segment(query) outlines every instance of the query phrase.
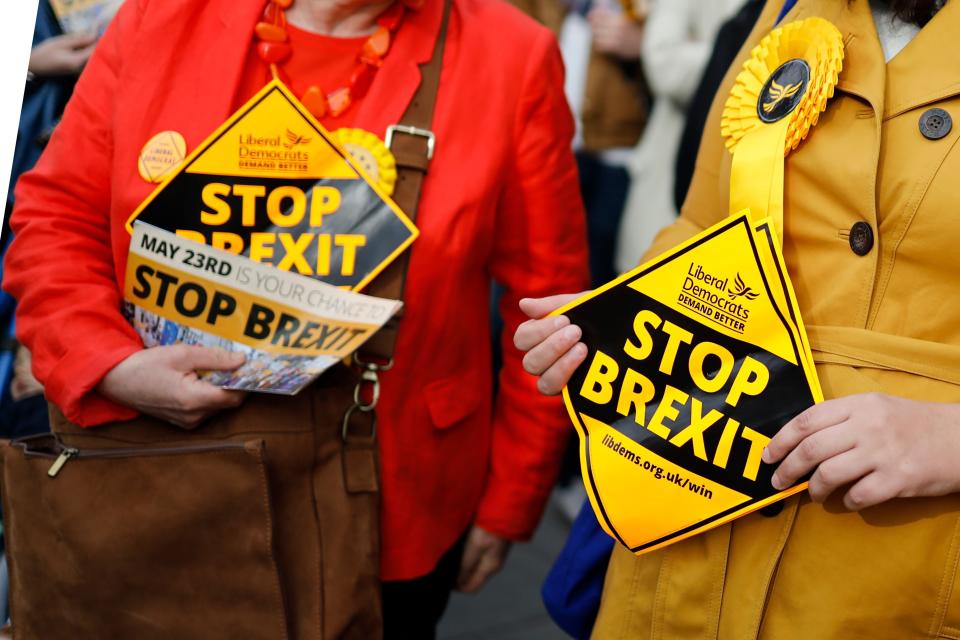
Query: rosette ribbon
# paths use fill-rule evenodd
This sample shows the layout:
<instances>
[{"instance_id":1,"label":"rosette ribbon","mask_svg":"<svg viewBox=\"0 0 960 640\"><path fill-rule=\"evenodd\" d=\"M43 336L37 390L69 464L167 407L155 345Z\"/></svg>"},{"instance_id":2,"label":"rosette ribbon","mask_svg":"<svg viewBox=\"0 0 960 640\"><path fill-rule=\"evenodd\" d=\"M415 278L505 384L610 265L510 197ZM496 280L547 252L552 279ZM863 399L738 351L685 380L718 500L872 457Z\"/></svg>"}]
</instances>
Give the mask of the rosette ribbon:
<instances>
[{"instance_id":1,"label":"rosette ribbon","mask_svg":"<svg viewBox=\"0 0 960 640\"><path fill-rule=\"evenodd\" d=\"M844 58L842 34L833 24L822 18L813 17L779 26L761 40L745 63L725 104L722 116L721 131L727 147L733 155L730 189L730 214L749 209L753 220L772 217L781 238L783 227L784 164L786 157L807 137L834 94Z\"/></svg>"}]
</instances>

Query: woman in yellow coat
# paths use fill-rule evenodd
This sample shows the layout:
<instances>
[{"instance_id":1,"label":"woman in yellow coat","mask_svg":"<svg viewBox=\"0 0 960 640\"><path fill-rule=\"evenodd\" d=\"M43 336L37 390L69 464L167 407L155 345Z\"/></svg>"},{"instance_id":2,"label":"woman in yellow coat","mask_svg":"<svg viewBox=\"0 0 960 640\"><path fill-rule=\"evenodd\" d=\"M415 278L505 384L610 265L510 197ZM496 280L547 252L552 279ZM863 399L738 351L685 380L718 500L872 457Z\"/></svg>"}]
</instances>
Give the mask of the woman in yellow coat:
<instances>
[{"instance_id":1,"label":"woman in yellow coat","mask_svg":"<svg viewBox=\"0 0 960 640\"><path fill-rule=\"evenodd\" d=\"M786 161L784 251L827 400L791 421L769 445L764 461L780 465L773 482L786 484L813 470L809 492L785 501L779 513L757 513L640 558L619 547L611 558L595 638L769 640L960 638L960 246L960 1L799 0L783 22L819 15L837 25L845 40L845 60L837 91L812 134ZM719 221L727 212L731 159L720 136L721 109L736 74L752 47L773 28L784 2L770 0L715 102L701 148L692 189L679 221L662 233L648 257ZM577 330L560 317L526 322L514 338L545 393L556 393L587 353ZM538 319L570 297L523 301L529 316Z\"/></svg>"}]
</instances>

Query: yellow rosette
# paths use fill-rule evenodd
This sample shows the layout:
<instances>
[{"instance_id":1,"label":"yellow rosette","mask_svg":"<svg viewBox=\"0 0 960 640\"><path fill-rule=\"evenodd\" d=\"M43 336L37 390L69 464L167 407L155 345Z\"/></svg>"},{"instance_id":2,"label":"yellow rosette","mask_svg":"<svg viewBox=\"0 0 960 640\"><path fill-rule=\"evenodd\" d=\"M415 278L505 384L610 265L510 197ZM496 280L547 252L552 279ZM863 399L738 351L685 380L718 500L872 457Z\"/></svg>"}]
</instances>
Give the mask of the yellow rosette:
<instances>
[{"instance_id":1,"label":"yellow rosette","mask_svg":"<svg viewBox=\"0 0 960 640\"><path fill-rule=\"evenodd\" d=\"M380 139L375 134L361 129L351 128L343 128L336 130L333 134L338 142L378 185L387 196L392 196L397 178L396 162L392 153Z\"/></svg>"},{"instance_id":2,"label":"yellow rosette","mask_svg":"<svg viewBox=\"0 0 960 640\"><path fill-rule=\"evenodd\" d=\"M825 19L813 17L777 27L756 46L737 77L722 114L721 131L727 147L733 155L730 190L730 214L749 209L754 220L772 217L782 238L783 214L784 158L805 139L824 111L838 81L844 57L842 35L834 25Z\"/></svg>"}]
</instances>

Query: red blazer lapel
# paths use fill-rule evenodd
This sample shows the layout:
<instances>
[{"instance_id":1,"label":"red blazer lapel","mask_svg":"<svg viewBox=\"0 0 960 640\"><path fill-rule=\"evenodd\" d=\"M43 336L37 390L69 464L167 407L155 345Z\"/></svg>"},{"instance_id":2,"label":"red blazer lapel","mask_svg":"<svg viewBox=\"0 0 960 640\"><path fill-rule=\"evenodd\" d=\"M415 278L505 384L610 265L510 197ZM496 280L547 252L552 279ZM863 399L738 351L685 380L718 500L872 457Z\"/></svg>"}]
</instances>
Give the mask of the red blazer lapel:
<instances>
[{"instance_id":1,"label":"red blazer lapel","mask_svg":"<svg viewBox=\"0 0 960 640\"><path fill-rule=\"evenodd\" d=\"M196 64L186 68L185 75L189 78L184 84L193 88L185 96L183 107L188 113L191 109L191 99L205 103L203 129L200 141L211 133L241 106L237 102L237 96L253 37L254 27L261 16L265 2L258 0L217 0L218 20L208 38L203 51Z\"/></svg>"},{"instance_id":2,"label":"red blazer lapel","mask_svg":"<svg viewBox=\"0 0 960 640\"><path fill-rule=\"evenodd\" d=\"M184 134L191 149L201 142L235 111L238 106L235 101L252 39L254 26L261 14L264 3L260 0L212 0L205 3L192 3L192 15L184 16L183 3L170 3L173 7L160 7L159 12L170 11L172 15L149 21L151 25L139 35L141 43L130 75L137 88L129 94L140 103L138 118L147 126L157 130L175 129ZM145 71L139 67L160 67L160 72Z\"/></svg>"},{"instance_id":3,"label":"red blazer lapel","mask_svg":"<svg viewBox=\"0 0 960 640\"><path fill-rule=\"evenodd\" d=\"M358 107L356 118L357 126L370 131L384 138L388 126L399 122L419 85L421 77L419 65L430 60L439 32L444 0L426 0L423 7L416 11L408 11L403 23L398 32L392 51L388 54L369 91Z\"/></svg>"},{"instance_id":4,"label":"red blazer lapel","mask_svg":"<svg viewBox=\"0 0 960 640\"><path fill-rule=\"evenodd\" d=\"M115 177L130 188L117 191L122 195L113 204L127 214L156 186L142 180L136 169L141 147L160 131L174 130L184 135L189 154L237 109L236 97L253 35L253 28L261 13L263 4L260 0L211 0L207 2L184 2L153 3L135 35L137 41L126 59L119 80L126 88L118 94L115 124Z\"/></svg>"}]
</instances>

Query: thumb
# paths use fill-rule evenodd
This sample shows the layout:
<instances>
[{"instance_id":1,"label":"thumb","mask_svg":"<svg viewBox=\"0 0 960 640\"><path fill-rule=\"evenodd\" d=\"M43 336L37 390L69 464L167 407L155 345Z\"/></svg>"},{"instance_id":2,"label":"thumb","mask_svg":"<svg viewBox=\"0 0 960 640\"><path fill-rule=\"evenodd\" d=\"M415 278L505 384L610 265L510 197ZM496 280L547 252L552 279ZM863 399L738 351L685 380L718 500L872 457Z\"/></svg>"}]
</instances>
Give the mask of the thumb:
<instances>
[{"instance_id":1,"label":"thumb","mask_svg":"<svg viewBox=\"0 0 960 640\"><path fill-rule=\"evenodd\" d=\"M461 561L461 565L458 573L457 582L457 588L461 589L472 581L473 576L477 569L483 554L482 550L478 545L468 538Z\"/></svg>"},{"instance_id":2,"label":"thumb","mask_svg":"<svg viewBox=\"0 0 960 640\"><path fill-rule=\"evenodd\" d=\"M72 48L76 49L80 49L88 47L96 43L98 39L97 33L87 32L89 33L77 33L64 35L62 42Z\"/></svg>"},{"instance_id":3,"label":"thumb","mask_svg":"<svg viewBox=\"0 0 960 640\"><path fill-rule=\"evenodd\" d=\"M539 319L544 317L553 311L569 303L583 295L583 293L575 293L573 294L563 294L542 298L525 298L520 300L519 305L521 310L529 317L533 319Z\"/></svg>"},{"instance_id":4,"label":"thumb","mask_svg":"<svg viewBox=\"0 0 960 640\"><path fill-rule=\"evenodd\" d=\"M182 349L179 355L179 363L184 370L232 370L241 366L245 361L245 355L240 352L234 352L216 347L193 346L181 345Z\"/></svg>"}]
</instances>

